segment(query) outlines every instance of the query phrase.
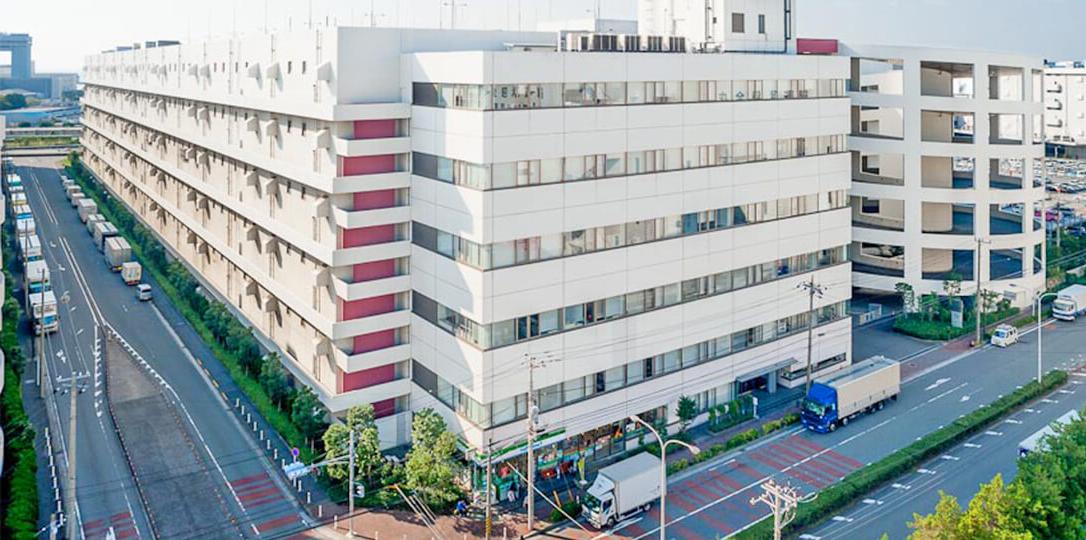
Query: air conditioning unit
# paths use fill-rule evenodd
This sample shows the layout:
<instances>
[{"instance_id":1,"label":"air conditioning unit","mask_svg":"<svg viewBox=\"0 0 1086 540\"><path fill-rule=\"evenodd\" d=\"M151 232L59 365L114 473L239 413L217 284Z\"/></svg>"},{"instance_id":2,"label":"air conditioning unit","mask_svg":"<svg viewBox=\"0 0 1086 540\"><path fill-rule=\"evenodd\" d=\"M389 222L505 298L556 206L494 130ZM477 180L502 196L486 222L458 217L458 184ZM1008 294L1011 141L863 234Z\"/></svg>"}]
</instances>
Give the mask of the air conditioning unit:
<instances>
[{"instance_id":1,"label":"air conditioning unit","mask_svg":"<svg viewBox=\"0 0 1086 540\"><path fill-rule=\"evenodd\" d=\"M615 34L583 33L569 33L566 38L566 47L568 51L595 52L616 52L622 50L619 45L619 36Z\"/></svg>"}]
</instances>

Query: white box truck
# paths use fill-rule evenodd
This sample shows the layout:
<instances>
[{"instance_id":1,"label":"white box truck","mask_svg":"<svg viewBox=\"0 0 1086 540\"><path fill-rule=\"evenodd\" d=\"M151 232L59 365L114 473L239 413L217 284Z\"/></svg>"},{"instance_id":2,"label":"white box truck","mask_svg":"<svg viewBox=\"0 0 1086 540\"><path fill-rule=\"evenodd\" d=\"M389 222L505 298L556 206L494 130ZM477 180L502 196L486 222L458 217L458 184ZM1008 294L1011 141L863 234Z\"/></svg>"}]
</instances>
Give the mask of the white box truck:
<instances>
[{"instance_id":1,"label":"white box truck","mask_svg":"<svg viewBox=\"0 0 1086 540\"><path fill-rule=\"evenodd\" d=\"M33 217L21 217L16 219L16 233L17 237L36 234L36 223Z\"/></svg>"},{"instance_id":2,"label":"white box truck","mask_svg":"<svg viewBox=\"0 0 1086 540\"><path fill-rule=\"evenodd\" d=\"M77 193L82 194L82 188L78 185L73 183L65 186L66 197L71 201L73 195Z\"/></svg>"},{"instance_id":3,"label":"white box truck","mask_svg":"<svg viewBox=\"0 0 1086 540\"><path fill-rule=\"evenodd\" d=\"M29 262L24 267L24 299L28 304L35 296L39 296L44 291L52 291L49 268L44 260L38 260Z\"/></svg>"},{"instance_id":4,"label":"white box truck","mask_svg":"<svg viewBox=\"0 0 1086 540\"><path fill-rule=\"evenodd\" d=\"M98 209L96 203L90 199L85 198L78 201L77 208L81 222L85 223L88 221L88 217L92 214L97 214Z\"/></svg>"},{"instance_id":5,"label":"white box truck","mask_svg":"<svg viewBox=\"0 0 1086 540\"><path fill-rule=\"evenodd\" d=\"M646 511L660 495L660 459L646 452L631 457L601 469L592 485L588 489L582 505L583 512L588 518L589 522L599 529L606 528L627 517L642 511Z\"/></svg>"},{"instance_id":6,"label":"white box truck","mask_svg":"<svg viewBox=\"0 0 1086 540\"><path fill-rule=\"evenodd\" d=\"M1061 290L1057 293L1057 297L1053 304L1052 313L1055 318L1067 321L1074 321L1077 316L1086 312L1086 285L1075 284L1067 287Z\"/></svg>"},{"instance_id":7,"label":"white box truck","mask_svg":"<svg viewBox=\"0 0 1086 540\"><path fill-rule=\"evenodd\" d=\"M42 252L40 240L36 234L31 234L18 237L20 256L24 265L32 261L37 261L42 260Z\"/></svg>"},{"instance_id":8,"label":"white box truck","mask_svg":"<svg viewBox=\"0 0 1086 540\"><path fill-rule=\"evenodd\" d=\"M81 191L77 191L70 195L70 201L73 208L77 208L80 200L87 198Z\"/></svg>"},{"instance_id":9,"label":"white box truck","mask_svg":"<svg viewBox=\"0 0 1086 540\"><path fill-rule=\"evenodd\" d=\"M881 410L888 401L895 400L900 392L900 363L883 356L875 356L851 366L842 372L815 380L803 401L801 411L801 422L808 428L817 432L831 432L846 424L853 418L865 412Z\"/></svg>"},{"instance_id":10,"label":"white box truck","mask_svg":"<svg viewBox=\"0 0 1086 540\"><path fill-rule=\"evenodd\" d=\"M57 302L53 291L49 290L43 294L39 293L30 296L28 303L31 307L32 317L35 335L55 332L59 327L59 321L57 311Z\"/></svg>"},{"instance_id":11,"label":"white box truck","mask_svg":"<svg viewBox=\"0 0 1086 540\"><path fill-rule=\"evenodd\" d=\"M119 236L114 236L106 239L104 246L104 255L108 265L112 271L117 272L122 270L122 265L131 260L131 248L127 240Z\"/></svg>"},{"instance_id":12,"label":"white box truck","mask_svg":"<svg viewBox=\"0 0 1086 540\"><path fill-rule=\"evenodd\" d=\"M102 221L106 221L103 215L98 213L88 215L86 222L87 232L93 236L94 228L95 224Z\"/></svg>"},{"instance_id":13,"label":"white box truck","mask_svg":"<svg viewBox=\"0 0 1086 540\"><path fill-rule=\"evenodd\" d=\"M100 221L94 227L93 237L97 249L100 251L104 251L104 244L106 239L113 236L117 236L118 232L115 226L111 223L107 221Z\"/></svg>"},{"instance_id":14,"label":"white box truck","mask_svg":"<svg viewBox=\"0 0 1086 540\"><path fill-rule=\"evenodd\" d=\"M142 277L142 267L140 263L135 261L129 261L123 263L121 267L121 275L124 282L128 285L134 285L139 283Z\"/></svg>"}]
</instances>

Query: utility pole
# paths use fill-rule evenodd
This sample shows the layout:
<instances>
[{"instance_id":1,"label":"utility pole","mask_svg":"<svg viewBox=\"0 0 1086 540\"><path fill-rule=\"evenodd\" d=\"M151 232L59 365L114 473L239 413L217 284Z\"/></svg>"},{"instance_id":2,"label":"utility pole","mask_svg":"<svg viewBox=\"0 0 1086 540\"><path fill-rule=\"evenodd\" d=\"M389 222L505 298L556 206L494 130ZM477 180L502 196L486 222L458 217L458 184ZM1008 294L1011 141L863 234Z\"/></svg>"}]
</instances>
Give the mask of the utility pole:
<instances>
[{"instance_id":1,"label":"utility pole","mask_svg":"<svg viewBox=\"0 0 1086 540\"><path fill-rule=\"evenodd\" d=\"M355 430L351 426L349 436L349 474L348 497L349 505L348 520L349 524L348 529L348 537L355 538L355 533L353 525L353 520L355 508L355 503L354 501L355 495Z\"/></svg>"},{"instance_id":2,"label":"utility pole","mask_svg":"<svg viewBox=\"0 0 1086 540\"><path fill-rule=\"evenodd\" d=\"M761 495L751 498L750 503L753 507L760 503L764 503L770 507L773 516L774 540L781 540L783 528L794 520L799 499L795 489L788 484L780 485L771 479L760 485L763 491Z\"/></svg>"},{"instance_id":3,"label":"utility pole","mask_svg":"<svg viewBox=\"0 0 1086 540\"><path fill-rule=\"evenodd\" d=\"M809 392L812 384L813 372L812 356L813 350L813 332L815 315L814 310L814 300L816 295L820 298L824 297L825 290L822 286L815 283L813 273L810 280L811 281L798 284L797 288L807 291L809 298L807 348L806 377L805 391Z\"/></svg>"},{"instance_id":4,"label":"utility pole","mask_svg":"<svg viewBox=\"0 0 1086 540\"><path fill-rule=\"evenodd\" d=\"M67 467L67 476L68 489L66 495L66 536L68 540L77 540L78 536L76 515L77 497L76 492L77 470L77 422L78 418L77 395L81 390L77 388L77 382L89 375L85 374L78 375L73 372L71 376L66 379L58 379L58 383L69 383L70 405L70 417L67 456L68 460Z\"/></svg>"},{"instance_id":5,"label":"utility pole","mask_svg":"<svg viewBox=\"0 0 1086 540\"><path fill-rule=\"evenodd\" d=\"M486 480L485 484L486 488L485 503L485 540L491 540L492 518L492 454L493 450L492 443L492 437L488 437L487 449L486 472Z\"/></svg>"},{"instance_id":6,"label":"utility pole","mask_svg":"<svg viewBox=\"0 0 1086 540\"><path fill-rule=\"evenodd\" d=\"M528 389L527 434L528 439L527 456L527 480L528 484L527 497L527 523L529 532L534 530L534 482L535 468L534 445L536 426L536 407L534 391L534 378L535 358L526 354L529 382Z\"/></svg>"}]
</instances>

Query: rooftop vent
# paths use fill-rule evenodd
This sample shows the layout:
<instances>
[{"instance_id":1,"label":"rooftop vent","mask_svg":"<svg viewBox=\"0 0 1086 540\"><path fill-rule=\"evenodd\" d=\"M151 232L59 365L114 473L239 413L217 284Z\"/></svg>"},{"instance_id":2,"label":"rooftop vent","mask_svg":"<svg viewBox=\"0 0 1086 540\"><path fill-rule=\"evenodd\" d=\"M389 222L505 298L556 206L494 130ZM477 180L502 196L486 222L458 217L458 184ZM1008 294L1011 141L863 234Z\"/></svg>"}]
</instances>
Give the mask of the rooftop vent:
<instances>
[{"instance_id":1,"label":"rooftop vent","mask_svg":"<svg viewBox=\"0 0 1086 540\"><path fill-rule=\"evenodd\" d=\"M656 36L629 34L614 34L573 32L565 36L565 49L569 51L590 52L686 52L686 41L684 37L674 36Z\"/></svg>"}]
</instances>

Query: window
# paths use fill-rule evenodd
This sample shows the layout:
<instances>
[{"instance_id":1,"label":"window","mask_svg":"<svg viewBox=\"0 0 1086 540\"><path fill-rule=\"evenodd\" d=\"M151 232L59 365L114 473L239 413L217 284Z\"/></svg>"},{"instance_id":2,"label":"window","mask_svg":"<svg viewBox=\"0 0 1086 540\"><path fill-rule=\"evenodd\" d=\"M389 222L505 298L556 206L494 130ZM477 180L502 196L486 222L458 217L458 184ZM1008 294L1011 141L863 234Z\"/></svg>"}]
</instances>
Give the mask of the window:
<instances>
[{"instance_id":1,"label":"window","mask_svg":"<svg viewBox=\"0 0 1086 540\"><path fill-rule=\"evenodd\" d=\"M766 18L764 14L758 14L758 34L766 34Z\"/></svg>"},{"instance_id":2,"label":"window","mask_svg":"<svg viewBox=\"0 0 1086 540\"><path fill-rule=\"evenodd\" d=\"M865 214L878 214L880 210L880 204L878 199L873 199L866 197L862 197L862 206L861 211Z\"/></svg>"},{"instance_id":3,"label":"window","mask_svg":"<svg viewBox=\"0 0 1086 540\"><path fill-rule=\"evenodd\" d=\"M745 33L744 25L745 27L745 17L743 13L732 13L731 31L734 33Z\"/></svg>"}]
</instances>

